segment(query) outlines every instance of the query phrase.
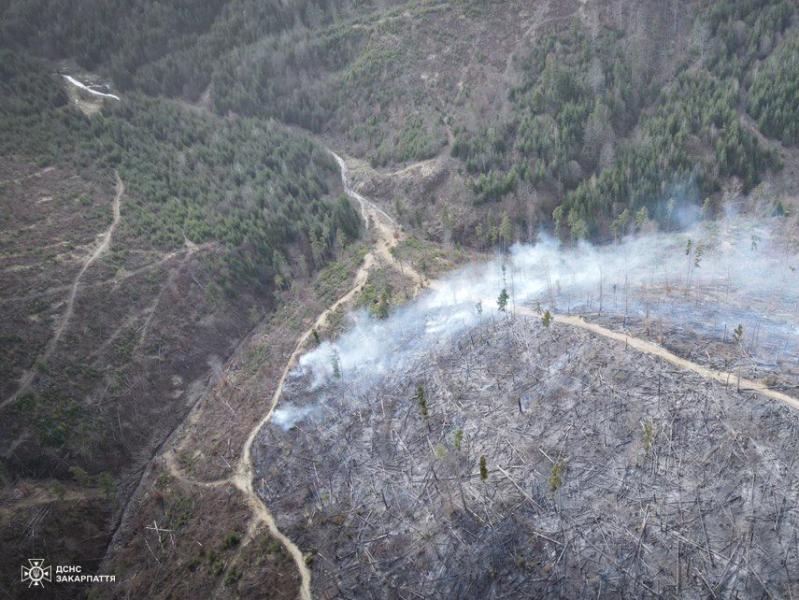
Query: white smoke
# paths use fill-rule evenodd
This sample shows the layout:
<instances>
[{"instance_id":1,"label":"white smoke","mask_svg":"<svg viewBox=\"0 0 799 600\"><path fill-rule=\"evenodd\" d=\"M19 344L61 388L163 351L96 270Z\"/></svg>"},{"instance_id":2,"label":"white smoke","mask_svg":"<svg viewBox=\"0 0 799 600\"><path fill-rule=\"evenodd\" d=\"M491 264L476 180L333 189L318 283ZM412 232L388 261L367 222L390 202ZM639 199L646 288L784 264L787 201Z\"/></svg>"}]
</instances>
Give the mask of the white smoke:
<instances>
[{"instance_id":1,"label":"white smoke","mask_svg":"<svg viewBox=\"0 0 799 600\"><path fill-rule=\"evenodd\" d=\"M799 258L795 250L786 250L773 231L776 220L754 221L733 217L721 221L702 223L683 233L661 233L629 238L618 244L597 247L584 243L565 248L549 237L534 245L514 245L507 256L457 270L416 299L395 310L387 320L375 320L362 311L355 313L352 327L334 342L325 342L302 357L290 379L316 390L339 379L363 391L388 373L401 372L435 348L450 344L454 337L489 319L507 318L517 306L540 307L559 312L576 312L635 317L657 317L720 340L740 323L750 335L751 351L768 363L775 353L797 361L799 334ZM288 408L286 414L275 412L277 425L293 424L309 414L303 409ZM498 312L497 299L503 287L510 296L505 314Z\"/></svg>"},{"instance_id":2,"label":"white smoke","mask_svg":"<svg viewBox=\"0 0 799 600\"><path fill-rule=\"evenodd\" d=\"M299 407L289 404L285 404L274 410L271 421L286 432L307 416L313 412L313 407L305 406Z\"/></svg>"}]
</instances>

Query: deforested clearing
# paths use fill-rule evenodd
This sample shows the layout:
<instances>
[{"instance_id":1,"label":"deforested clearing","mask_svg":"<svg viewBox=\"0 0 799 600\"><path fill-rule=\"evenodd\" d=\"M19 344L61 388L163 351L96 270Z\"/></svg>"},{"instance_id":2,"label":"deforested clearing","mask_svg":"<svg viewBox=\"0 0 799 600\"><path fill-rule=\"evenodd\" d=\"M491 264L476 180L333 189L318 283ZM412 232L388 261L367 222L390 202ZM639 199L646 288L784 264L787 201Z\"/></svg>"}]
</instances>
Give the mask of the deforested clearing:
<instances>
[{"instance_id":1,"label":"deforested clearing","mask_svg":"<svg viewBox=\"0 0 799 600\"><path fill-rule=\"evenodd\" d=\"M625 597L670 596L682 597L786 595L795 590L797 518L797 413L780 403L688 373L619 343L556 323L546 328L536 317L497 318L459 337L451 347L421 357L405 371L392 373L362 394L345 375L311 395L301 377L287 383L283 400L300 408L323 398L321 405L287 430L275 425L264 429L256 455L259 491L278 516L279 527L313 555L314 587L321 596L377 597L385 587L432 597L595 597L602 592ZM428 409L425 417L417 402L417 389L423 389ZM488 478L480 478L480 457L485 457Z\"/></svg>"}]
</instances>

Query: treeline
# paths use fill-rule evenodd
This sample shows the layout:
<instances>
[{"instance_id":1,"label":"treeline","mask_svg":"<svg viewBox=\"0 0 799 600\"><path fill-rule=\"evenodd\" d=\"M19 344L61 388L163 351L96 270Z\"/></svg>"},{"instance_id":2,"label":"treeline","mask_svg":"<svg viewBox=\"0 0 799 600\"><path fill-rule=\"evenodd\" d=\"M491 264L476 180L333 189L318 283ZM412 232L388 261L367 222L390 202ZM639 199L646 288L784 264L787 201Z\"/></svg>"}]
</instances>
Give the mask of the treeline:
<instances>
[{"instance_id":1,"label":"treeline","mask_svg":"<svg viewBox=\"0 0 799 600\"><path fill-rule=\"evenodd\" d=\"M309 274L323 265L341 248L359 235L360 219L346 198L332 198L329 183L338 180L338 169L330 155L307 139L287 132L271 123L255 119L222 119L189 111L173 102L151 99L135 93L126 94L122 102L108 103L102 112L90 118L64 105L61 81L37 61L4 50L2 57L3 80L0 110L0 152L43 161L70 161L80 168L104 173L117 168L128 189L121 228L143 242L167 249L182 246L187 239L195 243L216 242L222 251L211 265L215 282L224 291L234 295L239 283L265 293L287 284L294 274Z\"/></svg>"}]
</instances>

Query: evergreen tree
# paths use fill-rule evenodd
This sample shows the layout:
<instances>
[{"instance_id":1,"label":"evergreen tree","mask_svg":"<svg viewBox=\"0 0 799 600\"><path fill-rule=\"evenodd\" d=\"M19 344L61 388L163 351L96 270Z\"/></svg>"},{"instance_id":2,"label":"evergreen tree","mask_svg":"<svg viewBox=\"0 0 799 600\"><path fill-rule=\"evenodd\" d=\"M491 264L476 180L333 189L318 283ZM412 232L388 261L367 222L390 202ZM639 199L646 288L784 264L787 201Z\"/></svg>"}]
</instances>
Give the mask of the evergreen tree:
<instances>
[{"instance_id":1,"label":"evergreen tree","mask_svg":"<svg viewBox=\"0 0 799 600\"><path fill-rule=\"evenodd\" d=\"M509 298L509 296L505 288L503 288L500 293L497 300L498 310L502 312L506 312L507 305Z\"/></svg>"},{"instance_id":2,"label":"evergreen tree","mask_svg":"<svg viewBox=\"0 0 799 600\"><path fill-rule=\"evenodd\" d=\"M421 412L422 416L426 419L429 417L427 401L425 392L424 388L422 384L418 384L416 391L416 400Z\"/></svg>"}]
</instances>

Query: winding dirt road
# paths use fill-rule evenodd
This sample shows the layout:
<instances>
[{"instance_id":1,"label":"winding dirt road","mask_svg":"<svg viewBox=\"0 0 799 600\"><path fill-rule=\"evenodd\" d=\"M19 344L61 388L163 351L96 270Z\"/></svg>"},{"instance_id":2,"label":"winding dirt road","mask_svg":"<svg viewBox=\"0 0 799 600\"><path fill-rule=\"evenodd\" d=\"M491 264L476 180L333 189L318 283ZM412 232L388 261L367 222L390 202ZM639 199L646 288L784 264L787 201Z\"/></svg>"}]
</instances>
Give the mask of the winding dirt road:
<instances>
[{"instance_id":1,"label":"winding dirt road","mask_svg":"<svg viewBox=\"0 0 799 600\"><path fill-rule=\"evenodd\" d=\"M172 476L185 483L207 488L233 485L245 496L253 516L248 526L246 536L239 548L239 553L254 537L260 524L265 524L271 535L281 543L293 559L300 576L300 599L311 600L310 586L311 574L302 552L296 544L279 530L274 518L254 488L255 473L252 458L252 447L260 431L271 419L283 392L285 379L297 363L314 331L324 328L333 312L352 301L367 281L371 268L382 263L388 264L413 280L418 291L425 287L424 277L408 265L401 265L391 251L403 237L400 228L393 218L355 190L352 184L346 162L340 156L328 150L338 163L341 173L342 184L347 195L358 203L361 216L367 229L371 229L374 235L374 243L354 277L351 288L320 314L311 326L301 334L283 370L266 413L251 431L244 443L239 461L233 475L228 479L205 481L191 479L182 473L177 460L178 444L164 454L165 467Z\"/></svg>"},{"instance_id":2,"label":"winding dirt road","mask_svg":"<svg viewBox=\"0 0 799 600\"><path fill-rule=\"evenodd\" d=\"M426 286L424 277L412 268L406 265L401 265L391 251L404 236L399 225L390 215L370 201L354 189L346 162L339 155L328 149L329 153L334 157L340 168L343 187L349 197L358 202L362 218L367 228L373 223L376 235L375 246L370 254L373 263L375 255L391 266L399 270L404 275L413 280L417 292ZM366 262L361 270L365 270L364 277L368 272ZM356 289L357 287L357 274L356 276Z\"/></svg>"},{"instance_id":3,"label":"winding dirt road","mask_svg":"<svg viewBox=\"0 0 799 600\"><path fill-rule=\"evenodd\" d=\"M253 515L248 526L246 536L239 548L239 553L254 537L260 524L265 524L274 538L280 541L292 558L300 576L300 599L307 600L311 598L311 572L299 547L279 530L274 518L254 488L255 473L252 458L252 449L259 432L270 421L282 395L285 379L298 362L313 331L323 328L327 323L331 313L352 300L366 282L370 271L378 261L398 270L416 283L418 291L426 287L435 287L435 282L425 282L424 277L408 265L401 265L391 251L401 239L402 234L398 225L389 215L356 191L352 185L347 164L341 157L330 151L340 166L344 189L348 196L357 202L366 227L372 229L375 239L373 247L366 255L362 265L355 275L352 287L317 317L315 321L298 339L294 350L287 361L272 397L267 411L250 433L244 443L240 459L233 475L228 479L202 482L190 479L181 472L176 457L178 446L165 454L166 467L171 475L184 482L207 488L233 484L246 497ZM653 343L588 322L581 317L555 314L553 318L556 323L585 330L600 336L622 342L638 351L660 358L678 367L724 384L735 383L742 389L755 391L799 410L799 400L769 388L760 382L739 378L734 374L713 370L680 357ZM539 314L529 307L517 307L516 314L539 318Z\"/></svg>"},{"instance_id":4,"label":"winding dirt road","mask_svg":"<svg viewBox=\"0 0 799 600\"><path fill-rule=\"evenodd\" d=\"M400 231L395 221L385 212L354 190L350 181L347 165L341 157L329 150L339 165L344 189L348 196L359 203L362 217L367 228L373 225L376 236L375 245L365 257L362 265L356 273L352 288L318 316L315 322L300 337L283 371L270 403L269 410L251 432L244 444L240 461L231 481L246 497L257 519L250 523L248 538L254 534L259 521L264 522L272 535L282 543L294 560L301 577L300 597L304 600L311 599L310 586L311 573L299 548L278 529L274 519L253 487L254 473L252 458L252 446L260 430L269 422L282 395L285 379L297 363L312 332L325 326L331 314L341 306L351 301L366 282L370 271L378 257L397 267L398 261L390 251L400 241ZM423 286L423 277L411 268L405 268L404 272L414 280L418 289Z\"/></svg>"},{"instance_id":5,"label":"winding dirt road","mask_svg":"<svg viewBox=\"0 0 799 600\"><path fill-rule=\"evenodd\" d=\"M654 343L606 328L594 323L589 323L579 316L553 315L553 320L557 323L579 328L607 338L622 342L640 352L660 358L680 368L697 374L706 379L716 381L725 385L735 384L737 389L757 392L762 395L783 403L794 409L799 411L799 400L785 393L769 388L764 382L743 378L733 373L715 370L683 358ZM539 316L533 310L526 308L517 309L516 313L528 315Z\"/></svg>"}]
</instances>

